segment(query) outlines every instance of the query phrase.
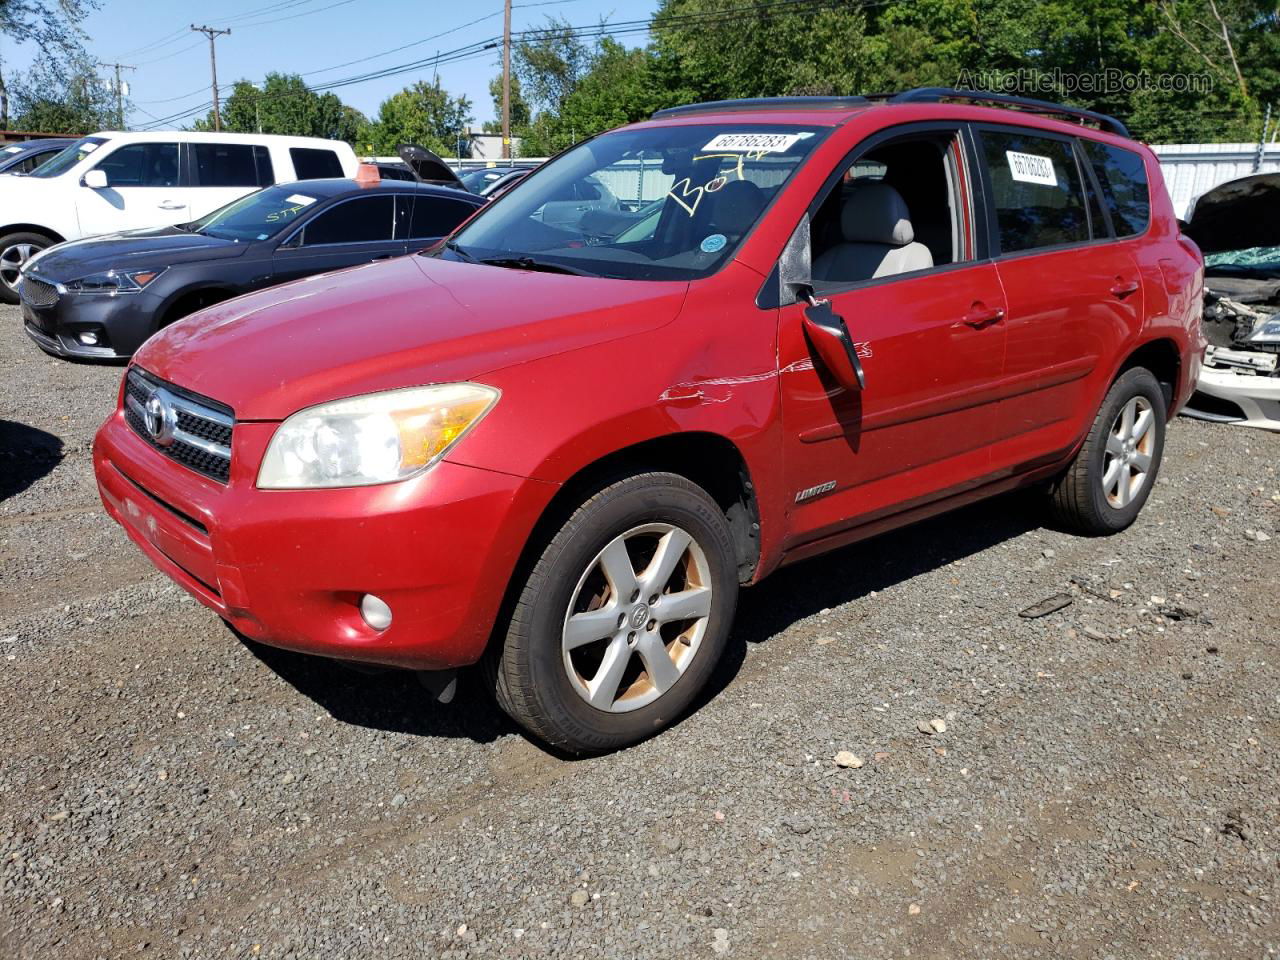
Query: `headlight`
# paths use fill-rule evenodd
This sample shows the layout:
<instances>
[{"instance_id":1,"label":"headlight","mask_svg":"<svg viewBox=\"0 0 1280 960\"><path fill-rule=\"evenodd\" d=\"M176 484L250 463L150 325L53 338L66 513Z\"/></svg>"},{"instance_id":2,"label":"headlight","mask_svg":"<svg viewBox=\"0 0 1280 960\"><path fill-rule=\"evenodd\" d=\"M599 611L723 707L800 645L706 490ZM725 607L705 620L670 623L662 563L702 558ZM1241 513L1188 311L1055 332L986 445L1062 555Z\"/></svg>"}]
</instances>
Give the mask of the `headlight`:
<instances>
[{"instance_id":1,"label":"headlight","mask_svg":"<svg viewBox=\"0 0 1280 960\"><path fill-rule=\"evenodd\" d=\"M399 481L421 472L437 461L488 412L500 395L496 389L473 383L456 383L383 392L327 403L298 412L283 422L273 436L260 469L257 486L264 489L289 489L358 486Z\"/></svg>"},{"instance_id":2,"label":"headlight","mask_svg":"<svg viewBox=\"0 0 1280 960\"><path fill-rule=\"evenodd\" d=\"M156 270L144 270L129 272L113 270L90 275L65 283L67 290L79 293L117 294L138 292L155 280L166 268Z\"/></svg>"}]
</instances>

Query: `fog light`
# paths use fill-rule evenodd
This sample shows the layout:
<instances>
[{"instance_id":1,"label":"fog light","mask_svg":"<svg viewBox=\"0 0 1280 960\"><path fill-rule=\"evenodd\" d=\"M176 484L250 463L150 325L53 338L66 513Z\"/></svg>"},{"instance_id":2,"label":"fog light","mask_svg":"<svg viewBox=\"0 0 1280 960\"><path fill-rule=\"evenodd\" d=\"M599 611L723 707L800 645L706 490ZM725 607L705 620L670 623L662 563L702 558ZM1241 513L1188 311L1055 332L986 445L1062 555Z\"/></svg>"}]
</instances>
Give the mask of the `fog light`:
<instances>
[{"instance_id":1,"label":"fog light","mask_svg":"<svg viewBox=\"0 0 1280 960\"><path fill-rule=\"evenodd\" d=\"M89 346L96 346L99 342L99 337L97 333L92 331L85 331L78 334L78 339L81 344Z\"/></svg>"},{"instance_id":2,"label":"fog light","mask_svg":"<svg viewBox=\"0 0 1280 960\"><path fill-rule=\"evenodd\" d=\"M370 627L379 631L387 629L392 621L392 613L390 607L381 599L371 594L366 594L361 598L360 609L363 618Z\"/></svg>"}]
</instances>

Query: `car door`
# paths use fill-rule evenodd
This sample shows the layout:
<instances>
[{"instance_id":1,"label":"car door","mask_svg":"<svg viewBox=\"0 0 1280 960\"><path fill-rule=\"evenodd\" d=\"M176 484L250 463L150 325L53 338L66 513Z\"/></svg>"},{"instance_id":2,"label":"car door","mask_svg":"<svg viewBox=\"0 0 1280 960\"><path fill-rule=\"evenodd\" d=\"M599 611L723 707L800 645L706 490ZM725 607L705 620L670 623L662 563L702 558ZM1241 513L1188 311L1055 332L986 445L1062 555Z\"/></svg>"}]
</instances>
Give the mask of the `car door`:
<instances>
[{"instance_id":1,"label":"car door","mask_svg":"<svg viewBox=\"0 0 1280 960\"><path fill-rule=\"evenodd\" d=\"M478 208L479 204L458 198L444 196L424 191L416 193L396 194L396 238L407 240L407 250L412 251L424 249L451 233Z\"/></svg>"},{"instance_id":2,"label":"car door","mask_svg":"<svg viewBox=\"0 0 1280 960\"><path fill-rule=\"evenodd\" d=\"M1015 473L1073 447L1094 415L1111 368L1103 360L1115 356L1119 343L1137 329L1141 317L1143 293L1138 266L1124 243L1115 243L1098 201L1095 183L1072 137L1000 125L984 125L978 129L978 144L997 268L1007 301L1006 396L1001 402L999 437L993 452L996 469Z\"/></svg>"},{"instance_id":3,"label":"car door","mask_svg":"<svg viewBox=\"0 0 1280 960\"><path fill-rule=\"evenodd\" d=\"M280 243L272 257L273 282L280 282L400 255L406 252L406 240L395 238L395 197L390 191L342 199L319 210L296 228Z\"/></svg>"},{"instance_id":4,"label":"car door","mask_svg":"<svg viewBox=\"0 0 1280 960\"><path fill-rule=\"evenodd\" d=\"M190 220L188 197L181 176L181 152L177 141L127 142L100 157L91 169L106 174L106 187L95 188L84 185L83 178L76 194L76 208L82 235L90 236L128 229L164 226Z\"/></svg>"},{"instance_id":5,"label":"car door","mask_svg":"<svg viewBox=\"0 0 1280 960\"><path fill-rule=\"evenodd\" d=\"M924 128L902 138L878 139L847 164L813 212L815 293L845 319L865 373L865 388L852 390L837 383L814 352L804 329L804 303L780 309L779 372L786 435L791 547L981 484L991 468L988 447L995 434L998 394L1004 356L1003 294L994 265L983 256L974 222L969 154L959 128ZM871 277L831 273L823 265L834 246L855 235L860 217L844 212L866 188L862 180L877 182L915 200L909 212L923 237L935 223L939 229L922 268L918 249L910 270ZM899 222L894 237L904 254L921 245L914 226L905 232ZM838 222L840 239L829 236Z\"/></svg>"},{"instance_id":6,"label":"car door","mask_svg":"<svg viewBox=\"0 0 1280 960\"><path fill-rule=\"evenodd\" d=\"M259 188L272 185L275 181L273 167L267 148L263 145L217 141L213 142L195 142L183 145L186 152L189 188L190 219L197 219Z\"/></svg>"}]
</instances>

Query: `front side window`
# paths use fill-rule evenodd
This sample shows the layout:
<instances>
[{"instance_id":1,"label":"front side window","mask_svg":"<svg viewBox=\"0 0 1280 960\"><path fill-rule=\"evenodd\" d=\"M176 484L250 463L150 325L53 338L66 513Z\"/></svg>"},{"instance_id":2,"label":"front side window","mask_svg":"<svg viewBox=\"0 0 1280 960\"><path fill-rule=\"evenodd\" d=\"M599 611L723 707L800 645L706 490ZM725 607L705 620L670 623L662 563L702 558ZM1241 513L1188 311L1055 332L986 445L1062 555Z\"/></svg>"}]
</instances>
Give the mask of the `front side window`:
<instances>
[{"instance_id":1,"label":"front side window","mask_svg":"<svg viewBox=\"0 0 1280 960\"><path fill-rule=\"evenodd\" d=\"M321 198L307 193L299 184L285 184L254 192L214 211L202 218L185 225L188 230L221 239L244 241L265 240L298 222L308 208Z\"/></svg>"},{"instance_id":2,"label":"front side window","mask_svg":"<svg viewBox=\"0 0 1280 960\"><path fill-rule=\"evenodd\" d=\"M106 173L109 187L169 187L178 185L179 148L177 143L135 143L123 146L104 157L94 168Z\"/></svg>"},{"instance_id":3,"label":"front side window","mask_svg":"<svg viewBox=\"0 0 1280 960\"><path fill-rule=\"evenodd\" d=\"M192 164L191 185L205 187L253 187L269 185L272 181L270 177L269 160L267 170L260 169L257 155L259 151L265 156L266 148L243 144L219 143L195 143L190 145Z\"/></svg>"},{"instance_id":4,"label":"front side window","mask_svg":"<svg viewBox=\"0 0 1280 960\"><path fill-rule=\"evenodd\" d=\"M31 172L30 176L44 178L57 176L72 168L96 151L104 144L108 142L105 138L95 137L84 137L71 144Z\"/></svg>"},{"instance_id":5,"label":"front side window","mask_svg":"<svg viewBox=\"0 0 1280 960\"><path fill-rule=\"evenodd\" d=\"M393 239L394 219L394 198L389 195L372 197L363 197L339 203L334 207L321 213L303 229L301 242L303 246L389 241Z\"/></svg>"},{"instance_id":6,"label":"front side window","mask_svg":"<svg viewBox=\"0 0 1280 960\"><path fill-rule=\"evenodd\" d=\"M704 124L619 130L587 141L527 176L517 188L501 195L460 231L444 255L476 260L535 261L551 269L638 280L692 279L707 275L731 258L774 197L822 139L825 129L773 124Z\"/></svg>"},{"instance_id":7,"label":"front side window","mask_svg":"<svg viewBox=\"0 0 1280 960\"><path fill-rule=\"evenodd\" d=\"M344 175L341 163L335 151L326 149L293 147L289 151L297 180L336 178L342 178Z\"/></svg>"},{"instance_id":8,"label":"front side window","mask_svg":"<svg viewBox=\"0 0 1280 960\"><path fill-rule=\"evenodd\" d=\"M1145 232L1150 221L1150 198L1145 166L1142 156L1130 150L1085 139L1082 143L1097 178L1117 236L1132 236Z\"/></svg>"},{"instance_id":9,"label":"front side window","mask_svg":"<svg viewBox=\"0 0 1280 960\"><path fill-rule=\"evenodd\" d=\"M1016 132L984 130L981 134L982 151L992 185L992 198L1001 253L1011 253L1090 240L1089 223L1079 170L1070 141Z\"/></svg>"}]
</instances>

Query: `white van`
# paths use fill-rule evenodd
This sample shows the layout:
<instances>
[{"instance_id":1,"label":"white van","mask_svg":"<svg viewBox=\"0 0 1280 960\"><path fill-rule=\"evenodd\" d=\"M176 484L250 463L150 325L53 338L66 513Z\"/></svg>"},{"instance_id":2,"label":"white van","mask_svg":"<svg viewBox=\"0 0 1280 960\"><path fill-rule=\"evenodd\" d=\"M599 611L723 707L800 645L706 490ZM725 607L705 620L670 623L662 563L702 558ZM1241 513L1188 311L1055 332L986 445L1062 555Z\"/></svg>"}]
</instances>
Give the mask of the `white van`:
<instances>
[{"instance_id":1,"label":"white van","mask_svg":"<svg viewBox=\"0 0 1280 960\"><path fill-rule=\"evenodd\" d=\"M55 243L129 229L165 226L197 219L245 194L277 182L355 176L359 163L349 143L324 139L265 135L159 131L155 132L103 132L81 138L25 176L0 178L0 302L18 303L16 287L20 266L33 254Z\"/></svg>"}]
</instances>

